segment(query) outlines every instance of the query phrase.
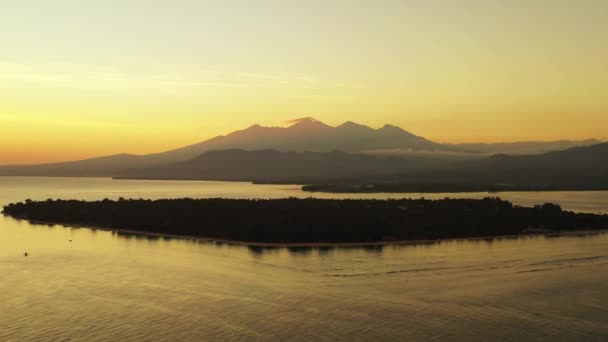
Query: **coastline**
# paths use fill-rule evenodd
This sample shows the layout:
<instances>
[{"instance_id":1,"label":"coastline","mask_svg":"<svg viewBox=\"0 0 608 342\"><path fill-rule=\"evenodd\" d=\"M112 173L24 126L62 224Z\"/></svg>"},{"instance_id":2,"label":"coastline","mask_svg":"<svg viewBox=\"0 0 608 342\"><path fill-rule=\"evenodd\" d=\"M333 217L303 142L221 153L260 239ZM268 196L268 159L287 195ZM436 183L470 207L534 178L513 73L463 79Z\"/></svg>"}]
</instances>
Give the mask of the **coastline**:
<instances>
[{"instance_id":1,"label":"coastline","mask_svg":"<svg viewBox=\"0 0 608 342\"><path fill-rule=\"evenodd\" d=\"M410 184L406 185L398 184L377 184L361 185L339 184L329 184L325 185L301 185L301 192L312 194L318 193L327 194L377 194L381 193L392 194L407 194L414 193L418 194L457 193L486 193L490 195L508 192L574 192L581 191L592 192L607 191L608 188L602 187L594 187L590 188L578 187L541 187L527 186L463 185L454 186L448 185Z\"/></svg>"},{"instance_id":2,"label":"coastline","mask_svg":"<svg viewBox=\"0 0 608 342\"><path fill-rule=\"evenodd\" d=\"M456 189L448 187L436 187L436 185L422 184L409 184L410 188L399 188L399 183L395 189L385 184L368 184L375 186L367 188L361 185L343 184L316 184L309 182L295 181L259 181L250 179L242 180L229 180L190 178L155 178L110 176L98 175L94 176L82 175L18 175L0 174L0 178L56 178L103 179L121 181L187 182L214 182L237 183L245 183L255 185L287 185L297 187L304 194L312 196L317 193L322 194L402 194L406 195L413 194L431 194L444 193L448 194L469 193L486 193L489 195L513 192L532 193L541 192L601 192L608 191L608 186L604 187L539 187L513 186L497 188L493 188L489 186L472 185L467 187Z\"/></svg>"},{"instance_id":3,"label":"coastline","mask_svg":"<svg viewBox=\"0 0 608 342\"><path fill-rule=\"evenodd\" d=\"M16 220L23 220L35 225L56 226L72 229L86 229L106 231L121 234L139 235L143 237L152 237L194 241L212 244L224 244L247 247L274 248L324 248L328 247L335 248L370 247L389 246L399 246L438 243L458 241L473 241L490 240L507 239L556 236L561 237L594 234L604 234L608 233L608 227L595 230L540 231L518 234L487 236L479 236L455 238L399 240L367 242L318 242L296 243L268 242L253 242L213 238L198 236L161 233L134 230L130 229L112 228L94 225L80 225L69 223L40 221L4 215Z\"/></svg>"}]
</instances>

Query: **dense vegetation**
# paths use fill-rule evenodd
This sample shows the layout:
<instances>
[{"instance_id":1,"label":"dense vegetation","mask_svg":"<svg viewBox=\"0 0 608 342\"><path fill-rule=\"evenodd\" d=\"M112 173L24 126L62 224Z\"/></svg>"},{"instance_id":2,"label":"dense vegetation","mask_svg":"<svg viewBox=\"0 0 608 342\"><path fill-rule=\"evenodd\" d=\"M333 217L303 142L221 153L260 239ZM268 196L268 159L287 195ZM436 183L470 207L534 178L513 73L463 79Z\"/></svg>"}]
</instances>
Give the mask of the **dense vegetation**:
<instances>
[{"instance_id":1,"label":"dense vegetation","mask_svg":"<svg viewBox=\"0 0 608 342\"><path fill-rule=\"evenodd\" d=\"M276 242L293 243L316 242L375 242L379 241L475 237L526 233L535 227L552 231L591 229L602 229L608 226L608 215L580 214L564 211L558 205L546 204L531 208L514 206L509 202L494 198L487 198L482 200L462 199L427 200L423 199L383 200L334 200L289 198L268 200L204 199L139 200L105 200L93 202L66 200L27 201L23 203L10 204L4 207L4 214L17 218L53 223L96 226L109 228L255 242Z\"/></svg>"}]
</instances>

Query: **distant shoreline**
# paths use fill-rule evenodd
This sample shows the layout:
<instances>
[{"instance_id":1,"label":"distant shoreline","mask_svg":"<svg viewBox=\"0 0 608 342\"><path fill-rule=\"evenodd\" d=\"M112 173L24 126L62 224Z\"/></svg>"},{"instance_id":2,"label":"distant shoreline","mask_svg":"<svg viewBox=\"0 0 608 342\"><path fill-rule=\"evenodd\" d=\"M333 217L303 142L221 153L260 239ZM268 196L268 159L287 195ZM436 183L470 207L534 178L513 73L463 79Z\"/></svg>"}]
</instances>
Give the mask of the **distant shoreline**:
<instances>
[{"instance_id":1,"label":"distant shoreline","mask_svg":"<svg viewBox=\"0 0 608 342\"><path fill-rule=\"evenodd\" d=\"M394 193L427 193L431 194L438 193L485 193L492 194L506 192L556 192L579 191L607 191L608 187L596 187L592 188L576 187L533 186L495 185L461 184L363 184L333 184L311 185L304 185L300 188L303 192L314 193L355 194Z\"/></svg>"},{"instance_id":2,"label":"distant shoreline","mask_svg":"<svg viewBox=\"0 0 608 342\"><path fill-rule=\"evenodd\" d=\"M405 194L470 193L485 193L489 195L507 192L591 192L608 191L608 187L567 187L545 186L524 186L498 185L458 184L420 184L360 183L352 183L338 184L326 183L312 184L300 181L272 181L238 180L202 179L188 178L149 178L127 177L97 176L32 175L15 176L11 175L0 175L3 178L80 178L103 179L120 181L181 182L211 182L244 183L256 185L287 185L297 187L304 193L312 194L317 193L340 194L375 194L382 193L397 194L401 193Z\"/></svg>"},{"instance_id":3,"label":"distant shoreline","mask_svg":"<svg viewBox=\"0 0 608 342\"><path fill-rule=\"evenodd\" d=\"M608 186L604 187L566 187L535 185L518 185L496 184L491 185L479 184L434 184L428 183L415 184L367 183L363 182L359 183L326 183L312 184L306 180L276 181L264 181L244 179L240 180L204 179L190 178L149 178L127 177L110 177L114 180L151 181L166 181L217 182L240 183L248 183L256 185L289 185L298 187L304 193L361 194L388 193L418 193L422 194L426 193L430 194L441 193L473 193L477 192L484 193L493 194L505 192L556 192L579 191L608 191Z\"/></svg>"}]
</instances>

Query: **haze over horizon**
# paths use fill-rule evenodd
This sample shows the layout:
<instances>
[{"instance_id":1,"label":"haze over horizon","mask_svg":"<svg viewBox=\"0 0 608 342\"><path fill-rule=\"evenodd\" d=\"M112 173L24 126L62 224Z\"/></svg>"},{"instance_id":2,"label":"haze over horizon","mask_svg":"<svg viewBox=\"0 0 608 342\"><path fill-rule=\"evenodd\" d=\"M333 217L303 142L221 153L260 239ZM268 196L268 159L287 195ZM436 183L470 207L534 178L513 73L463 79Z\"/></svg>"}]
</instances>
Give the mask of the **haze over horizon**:
<instances>
[{"instance_id":1,"label":"haze over horizon","mask_svg":"<svg viewBox=\"0 0 608 342\"><path fill-rule=\"evenodd\" d=\"M0 64L0 165L65 161L121 153L146 154L184 146L257 124L265 126L284 126L294 118L311 116L334 127L348 120L376 128L388 123L437 142L503 142L507 141L607 139L608 115L608 69L604 64L608 57L607 22L608 2L592 0L582 3L569 0L524 2L471 0L447 3L440 1L314 1L300 2L266 1L212 3L208 1L108 1L97 3L64 0L51 2L27 0L3 5Z\"/></svg>"},{"instance_id":2,"label":"haze over horizon","mask_svg":"<svg viewBox=\"0 0 608 342\"><path fill-rule=\"evenodd\" d=\"M152 163L170 163L178 161L188 161L210 151L219 151L238 150L262 152L266 150L301 152L326 152L339 151L357 154L432 157L443 159L451 157L477 158L494 154L533 155L598 144L604 142L597 139L573 140L527 141L489 143L455 144L431 141L397 126L388 123L378 127L370 127L350 120L334 126L312 117L302 117L284 122L280 125L266 126L256 124L224 134L200 141L192 142L174 149L138 154L123 151L108 155L86 156L80 159L14 164L0 162L0 166L29 166L97 159L107 159L122 163L125 158L131 159L136 156L141 162L150 158Z\"/></svg>"}]
</instances>

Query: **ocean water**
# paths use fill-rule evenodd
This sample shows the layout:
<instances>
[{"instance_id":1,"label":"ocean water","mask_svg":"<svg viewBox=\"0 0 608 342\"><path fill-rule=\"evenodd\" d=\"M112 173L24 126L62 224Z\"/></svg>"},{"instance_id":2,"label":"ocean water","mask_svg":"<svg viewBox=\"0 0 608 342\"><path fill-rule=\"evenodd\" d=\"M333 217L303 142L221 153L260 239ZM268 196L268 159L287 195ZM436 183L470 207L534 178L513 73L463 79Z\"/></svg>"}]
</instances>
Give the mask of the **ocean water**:
<instances>
[{"instance_id":1,"label":"ocean water","mask_svg":"<svg viewBox=\"0 0 608 342\"><path fill-rule=\"evenodd\" d=\"M80 341L153 340L185 341L250 340L330 341L409 340L482 340L487 341L608 340L608 233L483 240L460 240L423 244L346 248L261 248L122 234L108 231L33 224L0 216L0 341L76 340ZM0 177L0 205L26 199L67 198L92 199L113 198L234 197L241 198L310 197L296 186L211 182L120 181L86 178L30 178ZM555 202L570 210L590 212L608 212L608 192L491 193L521 205ZM411 197L486 197L488 193L472 194L385 194L347 195L313 194L324 197L386 198Z\"/></svg>"}]
</instances>

